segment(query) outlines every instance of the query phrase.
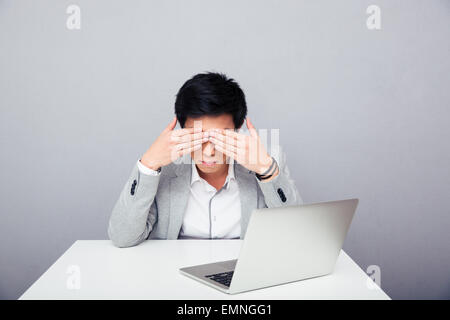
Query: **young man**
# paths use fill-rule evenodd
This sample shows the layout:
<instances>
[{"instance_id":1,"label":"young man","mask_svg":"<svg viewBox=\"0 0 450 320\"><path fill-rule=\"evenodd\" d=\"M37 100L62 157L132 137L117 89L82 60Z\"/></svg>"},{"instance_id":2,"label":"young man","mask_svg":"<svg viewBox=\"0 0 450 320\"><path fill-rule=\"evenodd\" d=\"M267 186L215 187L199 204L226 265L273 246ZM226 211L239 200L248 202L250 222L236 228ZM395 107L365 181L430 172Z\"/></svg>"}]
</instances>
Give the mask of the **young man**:
<instances>
[{"instance_id":1,"label":"young man","mask_svg":"<svg viewBox=\"0 0 450 320\"><path fill-rule=\"evenodd\" d=\"M226 238L244 238L251 212L256 208L273 207L302 204L302 202L285 162L285 155L280 149L278 162L268 154L253 125L246 116L247 108L244 93L236 82L222 74L214 73L197 74L185 83L179 91L176 98L174 118L136 164L113 210L109 224L108 235L117 247L130 247L138 244L146 239L177 239L194 238L209 239ZM250 136L238 132L245 120ZM182 129L174 130L178 119Z\"/></svg>"}]
</instances>

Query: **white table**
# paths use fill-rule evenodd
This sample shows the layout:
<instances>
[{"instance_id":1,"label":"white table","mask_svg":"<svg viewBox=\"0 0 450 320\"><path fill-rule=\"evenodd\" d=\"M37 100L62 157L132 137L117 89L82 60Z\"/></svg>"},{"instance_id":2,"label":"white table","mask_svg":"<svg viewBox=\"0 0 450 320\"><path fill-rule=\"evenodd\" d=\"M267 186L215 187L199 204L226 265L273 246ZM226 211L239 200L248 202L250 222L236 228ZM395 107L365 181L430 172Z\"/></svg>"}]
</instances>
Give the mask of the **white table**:
<instances>
[{"instance_id":1,"label":"white table","mask_svg":"<svg viewBox=\"0 0 450 320\"><path fill-rule=\"evenodd\" d=\"M331 275L233 295L228 295L180 274L178 268L187 266L237 258L242 240L149 240L135 247L127 248L115 248L109 240L88 240L84 241L76 241L19 299L390 299L373 281L371 286L366 283L370 277L342 250L334 271Z\"/></svg>"}]
</instances>

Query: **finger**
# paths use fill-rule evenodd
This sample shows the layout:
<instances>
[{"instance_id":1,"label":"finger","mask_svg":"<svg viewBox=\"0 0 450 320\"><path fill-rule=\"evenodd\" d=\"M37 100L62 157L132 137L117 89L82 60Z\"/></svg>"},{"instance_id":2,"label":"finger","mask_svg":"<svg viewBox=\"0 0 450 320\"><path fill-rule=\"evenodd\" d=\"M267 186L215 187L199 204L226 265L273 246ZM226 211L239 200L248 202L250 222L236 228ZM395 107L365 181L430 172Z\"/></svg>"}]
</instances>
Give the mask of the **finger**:
<instances>
[{"instance_id":1,"label":"finger","mask_svg":"<svg viewBox=\"0 0 450 320\"><path fill-rule=\"evenodd\" d=\"M224 153L233 157L234 159L242 164L247 163L247 144L243 142L236 142L234 139L230 140L230 137L226 137L225 141L221 141L214 137L210 137L209 140L215 145L216 149ZM231 143L228 142L231 141ZM249 136L244 136L247 137Z\"/></svg>"},{"instance_id":2,"label":"finger","mask_svg":"<svg viewBox=\"0 0 450 320\"><path fill-rule=\"evenodd\" d=\"M216 128L212 128L214 129L204 130L211 133L219 133L224 135L225 133L225 132L229 131L230 132L234 132L234 130L230 129L224 129Z\"/></svg>"},{"instance_id":3,"label":"finger","mask_svg":"<svg viewBox=\"0 0 450 320\"><path fill-rule=\"evenodd\" d=\"M232 137L237 140L242 138L244 135L240 133L230 130L225 130L224 133L225 136Z\"/></svg>"},{"instance_id":4,"label":"finger","mask_svg":"<svg viewBox=\"0 0 450 320\"><path fill-rule=\"evenodd\" d=\"M200 132L198 133L194 133L183 135L184 136L171 137L171 141L178 142L178 143L183 142L185 142L197 140L205 138L208 138L209 134L205 132Z\"/></svg>"},{"instance_id":5,"label":"finger","mask_svg":"<svg viewBox=\"0 0 450 320\"><path fill-rule=\"evenodd\" d=\"M176 127L177 121L177 117L175 116L164 130L166 131L170 131L174 129Z\"/></svg>"},{"instance_id":6,"label":"finger","mask_svg":"<svg viewBox=\"0 0 450 320\"><path fill-rule=\"evenodd\" d=\"M212 137L209 139L215 146L217 145L224 149L230 150L231 151L235 153L239 152L238 151L238 148L235 146L231 144L228 144L224 142L219 140Z\"/></svg>"},{"instance_id":7,"label":"finger","mask_svg":"<svg viewBox=\"0 0 450 320\"><path fill-rule=\"evenodd\" d=\"M186 155L184 154L188 154L201 148L202 144L198 144L198 145L193 146L189 148L183 149L178 151L178 155L181 156Z\"/></svg>"},{"instance_id":8,"label":"finger","mask_svg":"<svg viewBox=\"0 0 450 320\"><path fill-rule=\"evenodd\" d=\"M254 129L254 127L249 118L248 116L246 119L246 124L248 129Z\"/></svg>"},{"instance_id":9,"label":"finger","mask_svg":"<svg viewBox=\"0 0 450 320\"><path fill-rule=\"evenodd\" d=\"M247 143L248 139L249 136L247 136L242 134L238 134L234 132L236 134L223 134L221 133L216 131L212 131L211 133L210 131L210 136L214 137L224 142L229 142L227 143L238 145Z\"/></svg>"},{"instance_id":10,"label":"finger","mask_svg":"<svg viewBox=\"0 0 450 320\"><path fill-rule=\"evenodd\" d=\"M256 129L248 117L245 119L247 120L246 123L247 127L249 130L250 134L252 137L256 137L258 136L257 133Z\"/></svg>"},{"instance_id":11,"label":"finger","mask_svg":"<svg viewBox=\"0 0 450 320\"><path fill-rule=\"evenodd\" d=\"M217 147L216 149L222 152L225 150L225 154L230 155L236 160L242 163L246 157L247 152L246 148L242 148L219 141L216 139L210 138L210 141L214 143L214 147L218 146Z\"/></svg>"},{"instance_id":12,"label":"finger","mask_svg":"<svg viewBox=\"0 0 450 320\"><path fill-rule=\"evenodd\" d=\"M229 131L225 131L225 133L224 133L227 139L234 139L239 142L242 142L247 143L249 139L250 136L240 133L228 130Z\"/></svg>"},{"instance_id":13,"label":"finger","mask_svg":"<svg viewBox=\"0 0 450 320\"><path fill-rule=\"evenodd\" d=\"M235 151L237 150L241 150L245 151L247 149L247 145L246 141L239 141L225 137L225 140L221 140L216 138L217 137L209 137L209 141L219 144L223 147L231 146L230 147L231 149Z\"/></svg>"},{"instance_id":14,"label":"finger","mask_svg":"<svg viewBox=\"0 0 450 320\"><path fill-rule=\"evenodd\" d=\"M216 137L214 138L218 139L222 141L225 141L225 137L223 133L219 130L211 130L213 131L209 131L209 136L212 137Z\"/></svg>"},{"instance_id":15,"label":"finger","mask_svg":"<svg viewBox=\"0 0 450 320\"><path fill-rule=\"evenodd\" d=\"M193 133L194 132L194 128L185 128L181 129L175 130L172 132L172 136L180 136Z\"/></svg>"},{"instance_id":16,"label":"finger","mask_svg":"<svg viewBox=\"0 0 450 320\"><path fill-rule=\"evenodd\" d=\"M236 134L230 134L223 136L225 137L223 141L229 144L231 144L236 146L239 148L245 148L248 144L250 140L250 136L242 134L238 134L234 133Z\"/></svg>"},{"instance_id":17,"label":"finger","mask_svg":"<svg viewBox=\"0 0 450 320\"><path fill-rule=\"evenodd\" d=\"M214 145L215 149L216 149L220 152L234 159L236 158L236 154L230 150L224 148L219 145Z\"/></svg>"},{"instance_id":18,"label":"finger","mask_svg":"<svg viewBox=\"0 0 450 320\"><path fill-rule=\"evenodd\" d=\"M225 136L221 134L217 133L218 134L212 134L210 138L210 140L213 138L223 143L224 144L235 146L237 146L238 141L232 137Z\"/></svg>"},{"instance_id":19,"label":"finger","mask_svg":"<svg viewBox=\"0 0 450 320\"><path fill-rule=\"evenodd\" d=\"M187 142L185 142L175 145L175 148L178 150L180 150L192 147L198 145L200 145L208 141L208 138L206 137L203 138Z\"/></svg>"}]
</instances>

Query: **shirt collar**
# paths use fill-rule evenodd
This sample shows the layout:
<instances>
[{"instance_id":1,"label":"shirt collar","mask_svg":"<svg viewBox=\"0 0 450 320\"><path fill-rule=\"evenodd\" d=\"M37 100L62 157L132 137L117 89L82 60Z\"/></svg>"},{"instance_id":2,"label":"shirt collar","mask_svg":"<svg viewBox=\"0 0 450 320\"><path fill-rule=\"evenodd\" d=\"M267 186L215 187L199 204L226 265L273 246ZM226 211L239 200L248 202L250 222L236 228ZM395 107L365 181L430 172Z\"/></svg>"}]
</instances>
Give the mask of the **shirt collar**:
<instances>
[{"instance_id":1,"label":"shirt collar","mask_svg":"<svg viewBox=\"0 0 450 320\"><path fill-rule=\"evenodd\" d=\"M235 180L234 167L234 159L230 158L228 158L229 161L228 172L224 185L225 185L224 189L229 189L230 185L229 181ZM192 169L191 182L191 186L197 181L203 181L209 186L212 188L214 187L210 186L208 182L199 176L197 168L194 161L192 159Z\"/></svg>"}]
</instances>

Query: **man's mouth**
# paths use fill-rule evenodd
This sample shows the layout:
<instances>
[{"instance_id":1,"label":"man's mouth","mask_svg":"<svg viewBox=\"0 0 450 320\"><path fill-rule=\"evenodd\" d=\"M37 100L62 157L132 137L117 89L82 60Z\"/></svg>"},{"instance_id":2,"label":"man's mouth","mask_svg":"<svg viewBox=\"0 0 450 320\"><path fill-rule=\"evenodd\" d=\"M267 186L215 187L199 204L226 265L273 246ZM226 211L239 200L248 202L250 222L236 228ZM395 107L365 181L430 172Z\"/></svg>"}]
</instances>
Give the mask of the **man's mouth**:
<instances>
[{"instance_id":1,"label":"man's mouth","mask_svg":"<svg viewBox=\"0 0 450 320\"><path fill-rule=\"evenodd\" d=\"M211 166L211 167L215 165L216 163L216 161L202 161L202 165L207 166Z\"/></svg>"}]
</instances>

